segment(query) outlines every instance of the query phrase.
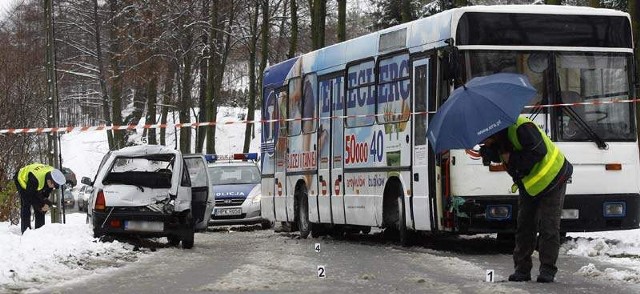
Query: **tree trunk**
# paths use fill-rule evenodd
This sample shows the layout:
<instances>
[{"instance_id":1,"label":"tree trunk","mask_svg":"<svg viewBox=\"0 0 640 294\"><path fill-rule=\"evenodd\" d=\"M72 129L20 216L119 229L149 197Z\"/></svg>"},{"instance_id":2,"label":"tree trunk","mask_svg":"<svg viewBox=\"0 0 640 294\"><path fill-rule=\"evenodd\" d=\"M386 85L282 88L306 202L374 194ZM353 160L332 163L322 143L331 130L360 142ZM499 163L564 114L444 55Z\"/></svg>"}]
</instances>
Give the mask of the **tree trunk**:
<instances>
[{"instance_id":1,"label":"tree trunk","mask_svg":"<svg viewBox=\"0 0 640 294\"><path fill-rule=\"evenodd\" d=\"M412 15L411 4L411 0L402 0L401 7L401 23L405 23L410 21L413 19ZM467 1L465 0L456 0L459 2L465 2ZM465 4L466 7L466 2Z\"/></svg>"},{"instance_id":2,"label":"tree trunk","mask_svg":"<svg viewBox=\"0 0 640 294\"><path fill-rule=\"evenodd\" d=\"M207 33L203 33L201 38L204 49L200 57L200 64L199 71L200 75L199 84L199 107L198 122L209 122L209 118L207 113L209 109L206 102L207 98L207 83L208 79L207 77L208 71L207 66L207 62L210 56L208 48L206 49L208 41ZM196 153L202 153L208 127L203 125L202 127L198 127L196 135ZM207 19L209 16L209 1L203 0L203 19Z\"/></svg>"},{"instance_id":3,"label":"tree trunk","mask_svg":"<svg viewBox=\"0 0 640 294\"><path fill-rule=\"evenodd\" d=\"M308 0L310 5L311 13L311 23L312 45L312 49L315 50L324 47L325 20L326 16L326 0Z\"/></svg>"},{"instance_id":4,"label":"tree trunk","mask_svg":"<svg viewBox=\"0 0 640 294\"><path fill-rule=\"evenodd\" d=\"M138 125L144 111L145 105L147 98L145 83L142 81L138 81L135 85L133 95L133 110L128 116L124 118L124 125ZM124 131L124 138L125 146L129 146L133 144L129 140L130 136L137 133L137 129L133 129Z\"/></svg>"},{"instance_id":5,"label":"tree trunk","mask_svg":"<svg viewBox=\"0 0 640 294\"><path fill-rule=\"evenodd\" d=\"M259 2L256 2L254 9L255 14L251 16L249 49L249 87L248 116L253 116L251 111L255 109L256 83L256 51L258 36L258 30L257 26L260 8ZM246 124L244 137L243 152L245 153L249 152L251 137L251 132L252 124Z\"/></svg>"},{"instance_id":6,"label":"tree trunk","mask_svg":"<svg viewBox=\"0 0 640 294\"><path fill-rule=\"evenodd\" d=\"M198 116L198 122L209 122L208 118L207 97L207 74L208 70L207 65L207 56L209 56L208 50L203 50L202 56L201 56L199 72L200 72L199 89L199 96L198 103L199 107ZM208 126L201 126L197 128L196 139L196 153L202 153L205 140L206 140ZM203 36L204 41L206 44L206 36Z\"/></svg>"},{"instance_id":7,"label":"tree trunk","mask_svg":"<svg viewBox=\"0 0 640 294\"><path fill-rule=\"evenodd\" d=\"M562 0L545 0L545 4L550 5L561 5Z\"/></svg>"},{"instance_id":8,"label":"tree trunk","mask_svg":"<svg viewBox=\"0 0 640 294\"><path fill-rule=\"evenodd\" d=\"M338 42L341 42L346 41L346 1L348 0L337 0L338 2L338 32L337 34Z\"/></svg>"},{"instance_id":9,"label":"tree trunk","mask_svg":"<svg viewBox=\"0 0 640 294\"><path fill-rule=\"evenodd\" d=\"M464 7L469 5L468 0L454 0L455 7Z\"/></svg>"},{"instance_id":10,"label":"tree trunk","mask_svg":"<svg viewBox=\"0 0 640 294\"><path fill-rule=\"evenodd\" d=\"M600 0L589 0L589 6L595 8L599 8L601 7L600 2Z\"/></svg>"},{"instance_id":11,"label":"tree trunk","mask_svg":"<svg viewBox=\"0 0 640 294\"><path fill-rule=\"evenodd\" d=\"M325 40L326 18L326 1L328 0L317 0L319 4L319 11L318 9L319 14L317 19L318 23L318 45L319 47L317 49L321 48L325 46Z\"/></svg>"},{"instance_id":12,"label":"tree trunk","mask_svg":"<svg viewBox=\"0 0 640 294\"><path fill-rule=\"evenodd\" d=\"M147 113L145 121L146 124L156 124L157 114L157 110L156 106L157 100L157 84L158 80L157 76L157 72L153 72L150 80L147 86L147 103ZM150 128L152 129L147 129L147 140L148 144L152 145L156 145L157 143L156 135L157 129Z\"/></svg>"},{"instance_id":13,"label":"tree trunk","mask_svg":"<svg viewBox=\"0 0 640 294\"><path fill-rule=\"evenodd\" d=\"M179 115L180 123L186 123L190 122L191 93L192 81L192 72L193 56L192 51L190 48L183 53L183 68L181 80L180 105ZM191 127L180 127L180 150L184 153L191 153ZM186 35L184 44L191 44L192 38L191 32ZM188 48L188 46L184 46L184 48Z\"/></svg>"},{"instance_id":14,"label":"tree trunk","mask_svg":"<svg viewBox=\"0 0 640 294\"><path fill-rule=\"evenodd\" d=\"M217 114L217 106L215 100L215 78L217 74L218 58L218 54L216 44L220 39L221 34L218 33L218 22L219 0L212 0L210 14L210 22L209 43L210 53L209 51L207 78L205 107L207 107L206 120L210 122L215 122ZM206 132L207 143L206 146L206 153L215 154L215 137L216 125L207 127Z\"/></svg>"},{"instance_id":15,"label":"tree trunk","mask_svg":"<svg viewBox=\"0 0 640 294\"><path fill-rule=\"evenodd\" d=\"M94 8L93 12L94 20L95 32L96 52L99 80L100 88L102 100L102 107L104 119L105 126L111 126L112 122L111 115L109 107L109 98L107 90L105 70L104 71L101 38L101 22L99 18L98 9L98 0L94 0ZM114 143L113 132L110 130L106 130L107 134L108 144L110 150L114 149Z\"/></svg>"},{"instance_id":16,"label":"tree trunk","mask_svg":"<svg viewBox=\"0 0 640 294\"><path fill-rule=\"evenodd\" d=\"M173 62L169 62L164 83L164 87L162 95L162 104L161 119L161 123L164 127L160 128L160 145L167 146L166 142L167 120L172 99L173 89L176 71L177 66ZM176 108L171 108L172 113Z\"/></svg>"},{"instance_id":17,"label":"tree trunk","mask_svg":"<svg viewBox=\"0 0 640 294\"><path fill-rule=\"evenodd\" d=\"M298 27L297 4L297 0L291 0L291 34L289 44L289 50L287 56L287 58L293 58L295 55L297 49Z\"/></svg>"},{"instance_id":18,"label":"tree trunk","mask_svg":"<svg viewBox=\"0 0 640 294\"><path fill-rule=\"evenodd\" d=\"M261 44L261 57L258 74L257 75L258 80L257 83L258 91L257 89L258 96L258 100L257 104L261 106L263 97L262 88L263 81L264 75L264 71L267 65L269 53L270 26L269 4L269 0L263 0L262 5L262 12L263 16L262 20L261 35L262 39ZM251 121L255 121L255 112L256 104L254 100L254 103L249 105L248 110L247 116L247 120ZM252 122L252 139L255 138L256 122Z\"/></svg>"},{"instance_id":19,"label":"tree trunk","mask_svg":"<svg viewBox=\"0 0 640 294\"><path fill-rule=\"evenodd\" d=\"M110 8L110 14L111 24L109 29L110 39L110 64L112 73L111 94L112 107L111 111L114 125L122 125L122 88L122 74L120 70L120 58L121 52L119 44L120 40L119 6L117 0L109 0ZM114 131L114 144L113 149L119 149L124 147L124 131Z\"/></svg>"}]
</instances>

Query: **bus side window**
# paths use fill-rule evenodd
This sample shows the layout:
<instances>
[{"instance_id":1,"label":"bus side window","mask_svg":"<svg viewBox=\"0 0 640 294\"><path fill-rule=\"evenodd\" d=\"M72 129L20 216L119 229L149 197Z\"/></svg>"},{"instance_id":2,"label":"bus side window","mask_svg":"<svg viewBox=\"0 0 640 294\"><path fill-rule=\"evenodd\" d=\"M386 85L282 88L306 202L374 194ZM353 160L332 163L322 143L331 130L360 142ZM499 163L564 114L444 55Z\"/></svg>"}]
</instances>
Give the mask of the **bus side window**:
<instances>
[{"instance_id":1,"label":"bus side window","mask_svg":"<svg viewBox=\"0 0 640 294\"><path fill-rule=\"evenodd\" d=\"M347 127L357 127L374 125L375 119L375 105L375 79L374 72L375 62L372 60L349 66L347 73L346 113L347 117L346 122Z\"/></svg>"},{"instance_id":2,"label":"bus side window","mask_svg":"<svg viewBox=\"0 0 640 294\"><path fill-rule=\"evenodd\" d=\"M317 105L317 80L315 74L311 74L306 76L305 75L303 89L302 110L302 132L305 134L312 133L316 131L317 122L317 113L318 113L316 105Z\"/></svg>"},{"instance_id":3,"label":"bus side window","mask_svg":"<svg viewBox=\"0 0 640 294\"><path fill-rule=\"evenodd\" d=\"M288 112L287 119L289 119L287 122L289 134L291 136L299 135L301 132L302 104L302 86L300 78L294 78L289 80L289 91Z\"/></svg>"},{"instance_id":4,"label":"bus side window","mask_svg":"<svg viewBox=\"0 0 640 294\"><path fill-rule=\"evenodd\" d=\"M287 93L286 89L282 89L278 94L277 108L278 106L279 127L279 137L286 137L288 132L286 131L288 130L287 125L286 119L288 118L287 103Z\"/></svg>"},{"instance_id":5,"label":"bus side window","mask_svg":"<svg viewBox=\"0 0 640 294\"><path fill-rule=\"evenodd\" d=\"M379 62L378 71L378 88L376 97L377 105L377 122L381 124L408 121L411 111L411 96L409 66L409 54L402 54L386 58ZM399 131L405 131L401 126Z\"/></svg>"}]
</instances>

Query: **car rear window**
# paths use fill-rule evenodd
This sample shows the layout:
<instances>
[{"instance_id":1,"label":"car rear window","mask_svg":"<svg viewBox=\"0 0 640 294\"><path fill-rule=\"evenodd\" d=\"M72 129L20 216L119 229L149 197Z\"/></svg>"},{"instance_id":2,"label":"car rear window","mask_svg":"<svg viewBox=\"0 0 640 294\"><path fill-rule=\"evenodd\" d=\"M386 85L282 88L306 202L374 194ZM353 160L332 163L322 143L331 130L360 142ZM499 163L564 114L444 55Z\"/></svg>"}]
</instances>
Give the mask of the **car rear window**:
<instances>
[{"instance_id":1,"label":"car rear window","mask_svg":"<svg viewBox=\"0 0 640 294\"><path fill-rule=\"evenodd\" d=\"M114 161L108 173L102 182L104 185L115 184L133 185L154 188L170 188L175 156L172 154L167 154L163 155L155 155L140 157L117 157Z\"/></svg>"}]
</instances>

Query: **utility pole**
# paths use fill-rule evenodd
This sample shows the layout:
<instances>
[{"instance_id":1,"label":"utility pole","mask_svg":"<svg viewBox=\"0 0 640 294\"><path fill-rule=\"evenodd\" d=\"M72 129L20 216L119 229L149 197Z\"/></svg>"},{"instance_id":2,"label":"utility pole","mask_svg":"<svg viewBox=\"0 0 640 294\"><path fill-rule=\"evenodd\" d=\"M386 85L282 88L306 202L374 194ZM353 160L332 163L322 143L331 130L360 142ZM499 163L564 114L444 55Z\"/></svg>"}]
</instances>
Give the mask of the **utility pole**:
<instances>
[{"instance_id":1,"label":"utility pole","mask_svg":"<svg viewBox=\"0 0 640 294\"><path fill-rule=\"evenodd\" d=\"M54 18L53 17L53 0L44 0L44 12L46 32L46 48L45 65L47 76L47 104L48 102L47 119L48 127L59 127L59 104L57 92L57 84L55 60ZM50 132L47 137L48 147L48 164L61 170L61 165L59 145L59 133ZM62 195L61 190L56 189L53 201L54 205L51 209L51 223L61 223L61 217L60 209L62 206Z\"/></svg>"}]
</instances>

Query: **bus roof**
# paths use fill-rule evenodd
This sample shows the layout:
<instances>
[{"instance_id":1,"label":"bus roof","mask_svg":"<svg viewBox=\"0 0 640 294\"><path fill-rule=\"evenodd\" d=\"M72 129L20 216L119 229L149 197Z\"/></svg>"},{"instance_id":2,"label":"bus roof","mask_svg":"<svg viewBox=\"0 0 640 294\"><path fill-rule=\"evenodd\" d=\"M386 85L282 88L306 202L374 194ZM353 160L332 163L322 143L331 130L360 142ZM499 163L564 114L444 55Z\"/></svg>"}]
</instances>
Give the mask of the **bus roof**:
<instances>
[{"instance_id":1,"label":"bus roof","mask_svg":"<svg viewBox=\"0 0 640 294\"><path fill-rule=\"evenodd\" d=\"M465 13L507 13L530 14L612 16L624 17L631 21L628 13L609 9L585 7L554 5L493 5L491 6L471 6L451 9L428 17L401 24L316 50L276 64L265 69L264 87L276 88L282 86L284 81L290 78L298 77L303 73L315 72L319 75L344 69L347 63L407 48L410 52L421 51L446 45L445 41L455 37L458 23ZM397 45L396 40L404 40L404 44ZM401 35L398 39L394 34ZM383 41L387 36L388 42Z\"/></svg>"}]
</instances>

